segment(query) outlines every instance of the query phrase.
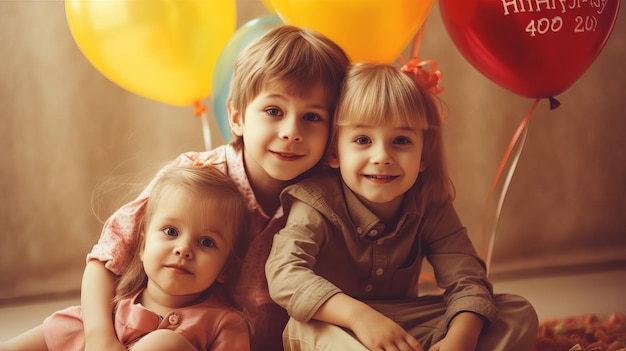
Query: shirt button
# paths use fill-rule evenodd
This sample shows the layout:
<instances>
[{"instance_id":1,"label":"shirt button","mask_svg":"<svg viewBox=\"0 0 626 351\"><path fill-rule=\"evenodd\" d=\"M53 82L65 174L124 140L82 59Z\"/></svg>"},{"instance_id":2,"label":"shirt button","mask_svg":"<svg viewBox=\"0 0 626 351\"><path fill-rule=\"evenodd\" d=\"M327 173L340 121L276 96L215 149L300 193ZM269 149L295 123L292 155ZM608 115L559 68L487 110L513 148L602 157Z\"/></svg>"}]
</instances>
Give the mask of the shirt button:
<instances>
[{"instance_id":1,"label":"shirt button","mask_svg":"<svg viewBox=\"0 0 626 351\"><path fill-rule=\"evenodd\" d=\"M373 289L373 285L369 284L365 286L365 291L367 292L371 292Z\"/></svg>"},{"instance_id":2,"label":"shirt button","mask_svg":"<svg viewBox=\"0 0 626 351\"><path fill-rule=\"evenodd\" d=\"M384 269L382 268L378 268L376 271L376 275L379 276L383 275L384 273Z\"/></svg>"},{"instance_id":3,"label":"shirt button","mask_svg":"<svg viewBox=\"0 0 626 351\"><path fill-rule=\"evenodd\" d=\"M362 234L363 231L361 227L357 227L356 230L358 234Z\"/></svg>"},{"instance_id":4,"label":"shirt button","mask_svg":"<svg viewBox=\"0 0 626 351\"><path fill-rule=\"evenodd\" d=\"M374 236L378 235L378 231L376 230L371 230L369 233L369 235L372 237L376 237Z\"/></svg>"},{"instance_id":5,"label":"shirt button","mask_svg":"<svg viewBox=\"0 0 626 351\"><path fill-rule=\"evenodd\" d=\"M169 321L170 325L175 326L179 324L180 322L180 316L177 314L171 314L168 318L168 323Z\"/></svg>"}]
</instances>

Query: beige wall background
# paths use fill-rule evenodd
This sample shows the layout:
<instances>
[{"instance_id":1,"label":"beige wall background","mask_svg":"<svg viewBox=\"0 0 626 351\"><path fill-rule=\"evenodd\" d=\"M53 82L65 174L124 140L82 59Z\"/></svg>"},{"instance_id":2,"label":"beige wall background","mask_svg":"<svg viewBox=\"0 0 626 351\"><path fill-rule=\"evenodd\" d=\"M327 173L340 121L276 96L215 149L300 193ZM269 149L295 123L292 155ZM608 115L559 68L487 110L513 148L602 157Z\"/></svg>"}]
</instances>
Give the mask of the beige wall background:
<instances>
[{"instance_id":1,"label":"beige wall background","mask_svg":"<svg viewBox=\"0 0 626 351\"><path fill-rule=\"evenodd\" d=\"M0 303L33 297L74 292L79 289L85 255L98 238L103 219L126 200L130 199L160 166L185 151L204 149L200 120L194 117L192 107L173 107L128 93L106 79L88 63L73 41L66 22L63 1L22 1L0 1L0 200ZM626 266L626 73L623 62L626 55L626 20L622 13L607 45L593 65L571 88L558 97L563 106L550 112L547 101L542 101L533 114L525 146L507 194L497 230L492 266L492 276L503 278L527 275L564 273L585 270L603 270ZM442 24L437 6L429 17L419 56L438 61L446 90L441 96L446 104L446 144L451 174L457 188L456 206L478 249L482 247L483 208L496 171L512 135L534 101L514 95L483 77L456 50ZM268 13L260 0L238 0L238 25ZM212 129L214 146L224 142L213 122ZM210 96L203 102L211 106Z\"/></svg>"}]
</instances>

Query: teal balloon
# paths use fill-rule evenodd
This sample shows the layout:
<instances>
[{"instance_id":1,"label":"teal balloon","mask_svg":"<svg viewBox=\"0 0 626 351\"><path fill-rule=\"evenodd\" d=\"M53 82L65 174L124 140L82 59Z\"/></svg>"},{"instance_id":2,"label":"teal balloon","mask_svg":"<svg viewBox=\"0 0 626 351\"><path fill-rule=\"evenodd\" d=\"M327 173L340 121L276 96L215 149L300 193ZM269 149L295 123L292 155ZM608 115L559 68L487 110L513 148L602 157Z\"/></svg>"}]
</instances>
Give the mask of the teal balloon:
<instances>
[{"instance_id":1,"label":"teal balloon","mask_svg":"<svg viewBox=\"0 0 626 351\"><path fill-rule=\"evenodd\" d=\"M222 50L216 62L212 78L213 98L213 106L214 114L219 130L225 141L231 141L231 134L226 106L226 102L229 92L234 62L238 54L248 45L259 38L272 29L283 24L282 20L276 15L268 15L251 20L235 31L235 32Z\"/></svg>"}]
</instances>

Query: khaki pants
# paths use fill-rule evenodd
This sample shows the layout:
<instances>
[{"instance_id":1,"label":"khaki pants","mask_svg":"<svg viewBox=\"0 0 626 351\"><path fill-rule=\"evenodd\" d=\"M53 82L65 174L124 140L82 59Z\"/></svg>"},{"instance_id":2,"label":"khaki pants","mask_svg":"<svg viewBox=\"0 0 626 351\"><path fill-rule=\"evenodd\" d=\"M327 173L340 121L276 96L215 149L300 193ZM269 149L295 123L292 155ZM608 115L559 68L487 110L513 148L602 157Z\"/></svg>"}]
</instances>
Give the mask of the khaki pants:
<instances>
[{"instance_id":1,"label":"khaki pants","mask_svg":"<svg viewBox=\"0 0 626 351\"><path fill-rule=\"evenodd\" d=\"M476 351L529 351L533 346L536 336L538 325L537 315L531 304L523 298L515 295L502 294L494 296L494 301L499 310L498 319L484 329L479 339ZM369 304L375 309L395 321L416 338L426 351L436 342L440 340L447 332L445 322L442 318L446 310L446 306L441 296L426 296L410 300L404 300L400 302L378 302ZM290 319L283 334L283 341L285 350L297 351L302 350L323 350L362 351L367 350L350 332L334 325L314 320L305 323Z\"/></svg>"}]
</instances>

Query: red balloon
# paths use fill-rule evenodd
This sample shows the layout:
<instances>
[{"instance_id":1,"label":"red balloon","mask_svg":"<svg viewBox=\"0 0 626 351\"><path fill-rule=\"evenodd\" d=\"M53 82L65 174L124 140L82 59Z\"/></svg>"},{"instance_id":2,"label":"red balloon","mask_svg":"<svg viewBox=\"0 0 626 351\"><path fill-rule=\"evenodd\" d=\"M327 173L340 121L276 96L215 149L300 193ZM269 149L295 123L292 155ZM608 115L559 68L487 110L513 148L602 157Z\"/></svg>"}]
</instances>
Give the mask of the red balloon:
<instances>
[{"instance_id":1,"label":"red balloon","mask_svg":"<svg viewBox=\"0 0 626 351\"><path fill-rule=\"evenodd\" d=\"M620 0L439 0L440 8L444 24L456 47L475 68L492 81L509 90L522 96L534 98L548 98L561 93L571 86L596 59L608 39L616 21Z\"/></svg>"}]
</instances>

